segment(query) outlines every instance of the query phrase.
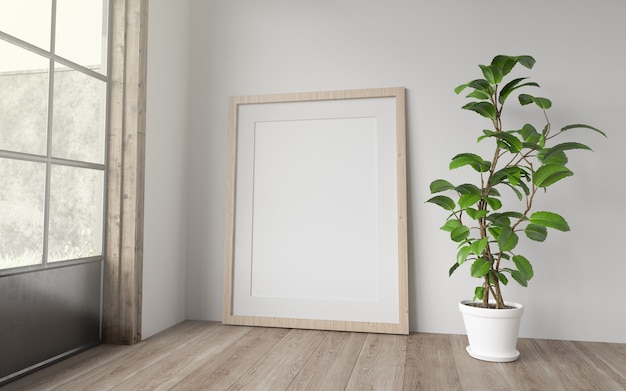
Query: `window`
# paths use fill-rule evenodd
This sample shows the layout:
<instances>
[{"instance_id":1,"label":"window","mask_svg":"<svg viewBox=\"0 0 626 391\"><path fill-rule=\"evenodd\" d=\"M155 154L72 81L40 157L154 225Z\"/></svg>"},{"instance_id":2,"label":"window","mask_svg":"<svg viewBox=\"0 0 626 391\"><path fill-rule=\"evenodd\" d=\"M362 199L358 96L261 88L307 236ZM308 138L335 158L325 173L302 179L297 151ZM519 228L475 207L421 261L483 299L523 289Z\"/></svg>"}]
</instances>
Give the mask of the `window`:
<instances>
[{"instance_id":1,"label":"window","mask_svg":"<svg viewBox=\"0 0 626 391\"><path fill-rule=\"evenodd\" d=\"M10 3L0 14L0 142L0 273L10 273L13 268L38 268L64 261L102 259L104 230L105 150L107 111L107 83L108 1L60 0L21 0Z\"/></svg>"},{"instance_id":2,"label":"window","mask_svg":"<svg viewBox=\"0 0 626 391\"><path fill-rule=\"evenodd\" d=\"M21 0L0 2L0 79L14 84L11 95L0 85L0 168L0 237L8 238L1 245L8 255L0 255L0 283L17 273L48 269L55 265L80 264L87 261L103 259L102 294L102 338L106 343L131 344L141 340L141 293L143 250L143 191L144 169L148 0ZM107 53L106 35L111 50Z\"/></svg>"}]
</instances>

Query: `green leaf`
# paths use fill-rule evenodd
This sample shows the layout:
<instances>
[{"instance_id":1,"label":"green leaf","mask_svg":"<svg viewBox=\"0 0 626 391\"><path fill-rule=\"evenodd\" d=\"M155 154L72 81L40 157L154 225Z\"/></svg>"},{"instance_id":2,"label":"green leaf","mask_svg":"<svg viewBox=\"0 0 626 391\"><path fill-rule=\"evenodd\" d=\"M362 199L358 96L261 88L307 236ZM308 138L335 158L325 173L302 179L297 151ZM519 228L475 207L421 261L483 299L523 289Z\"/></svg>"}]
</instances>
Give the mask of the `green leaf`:
<instances>
[{"instance_id":1,"label":"green leaf","mask_svg":"<svg viewBox=\"0 0 626 391\"><path fill-rule=\"evenodd\" d=\"M502 253L498 252L494 254L493 255L497 257L501 257L503 259L509 260L510 258L510 256L506 253Z\"/></svg>"},{"instance_id":2,"label":"green leaf","mask_svg":"<svg viewBox=\"0 0 626 391\"><path fill-rule=\"evenodd\" d=\"M443 226L440 227L440 229L447 232L451 232L455 229L463 225L462 224L461 222L455 218L451 218L445 222Z\"/></svg>"},{"instance_id":3,"label":"green leaf","mask_svg":"<svg viewBox=\"0 0 626 391\"><path fill-rule=\"evenodd\" d=\"M449 276L451 276L454 272L460 265L457 263L455 263L450 267L449 272Z\"/></svg>"},{"instance_id":4,"label":"green leaf","mask_svg":"<svg viewBox=\"0 0 626 391\"><path fill-rule=\"evenodd\" d=\"M484 135L479 137L478 136L477 142L479 142L486 138L491 137L493 137L498 133L488 129L484 129L483 131Z\"/></svg>"},{"instance_id":5,"label":"green leaf","mask_svg":"<svg viewBox=\"0 0 626 391\"><path fill-rule=\"evenodd\" d=\"M582 149L583 150L591 150L591 148L581 143L575 142L565 142L543 150L541 156L541 161L545 161L549 160L551 156L562 152L568 150Z\"/></svg>"},{"instance_id":6,"label":"green leaf","mask_svg":"<svg viewBox=\"0 0 626 391\"><path fill-rule=\"evenodd\" d=\"M517 270L511 270L510 272L513 279L521 285L521 286L526 287L528 286L528 280L524 277L522 273Z\"/></svg>"},{"instance_id":7,"label":"green leaf","mask_svg":"<svg viewBox=\"0 0 626 391\"><path fill-rule=\"evenodd\" d=\"M501 196L500 192L495 187L491 187L489 190L489 191L486 195L485 193L486 189L483 189L481 194L489 196L497 197Z\"/></svg>"},{"instance_id":8,"label":"green leaf","mask_svg":"<svg viewBox=\"0 0 626 391\"><path fill-rule=\"evenodd\" d=\"M516 255L511 259L516 266L517 270L523 275L526 280L531 280L534 275L533 269L531 264L528 259L520 255Z\"/></svg>"},{"instance_id":9,"label":"green leaf","mask_svg":"<svg viewBox=\"0 0 626 391\"><path fill-rule=\"evenodd\" d=\"M566 167L558 164L545 164L537 169L533 176L533 182L537 187L541 187L545 188L555 183L560 180L573 175L574 173Z\"/></svg>"},{"instance_id":10,"label":"green leaf","mask_svg":"<svg viewBox=\"0 0 626 391\"><path fill-rule=\"evenodd\" d=\"M495 121L497 115L496 108L489 102L482 101L480 102L471 102L467 104L462 107L464 109L473 111L479 114L484 117L488 118Z\"/></svg>"},{"instance_id":11,"label":"green leaf","mask_svg":"<svg viewBox=\"0 0 626 391\"><path fill-rule=\"evenodd\" d=\"M518 98L519 101L521 105L526 105L530 104L534 102L533 97L527 94L520 94Z\"/></svg>"},{"instance_id":12,"label":"green leaf","mask_svg":"<svg viewBox=\"0 0 626 391\"><path fill-rule=\"evenodd\" d=\"M463 91L464 89L468 87L468 84L464 84L457 86L454 90L454 91L457 95Z\"/></svg>"},{"instance_id":13,"label":"green leaf","mask_svg":"<svg viewBox=\"0 0 626 391\"><path fill-rule=\"evenodd\" d=\"M538 224L531 224L526 225L525 232L526 235L529 239L540 242L544 242L547 236L547 231L546 227Z\"/></svg>"},{"instance_id":14,"label":"green leaf","mask_svg":"<svg viewBox=\"0 0 626 391\"><path fill-rule=\"evenodd\" d=\"M495 272L495 274L498 279L503 285L507 285L508 284L508 280L504 274L500 272Z\"/></svg>"},{"instance_id":15,"label":"green leaf","mask_svg":"<svg viewBox=\"0 0 626 391\"><path fill-rule=\"evenodd\" d=\"M520 84L519 83L528 78L524 77L525 78L521 78L515 79L507 83L501 90L499 98L499 103L503 104L510 94L514 91L520 88L527 86L531 86L540 87L536 82L531 82Z\"/></svg>"},{"instance_id":16,"label":"green leaf","mask_svg":"<svg viewBox=\"0 0 626 391\"><path fill-rule=\"evenodd\" d=\"M485 199L490 208L495 211L495 210L499 210L502 206L502 202L498 199L493 197L488 197Z\"/></svg>"},{"instance_id":17,"label":"green leaf","mask_svg":"<svg viewBox=\"0 0 626 391\"><path fill-rule=\"evenodd\" d=\"M449 165L449 169L453 169L467 165L469 165L477 171L480 172L485 172L489 170L491 163L482 159L481 157L475 154L469 153L463 153L457 155L453 157Z\"/></svg>"},{"instance_id":18,"label":"green leaf","mask_svg":"<svg viewBox=\"0 0 626 391\"><path fill-rule=\"evenodd\" d=\"M480 89L488 91L493 91L491 86L487 80L483 79L475 79L468 83L468 86L475 89Z\"/></svg>"},{"instance_id":19,"label":"green leaf","mask_svg":"<svg viewBox=\"0 0 626 391\"><path fill-rule=\"evenodd\" d=\"M451 239L455 242L461 242L468 238L471 230L466 226L462 225L461 226L454 229L450 234Z\"/></svg>"},{"instance_id":20,"label":"green leaf","mask_svg":"<svg viewBox=\"0 0 626 391\"><path fill-rule=\"evenodd\" d=\"M513 153L519 152L523 148L523 143L511 132L502 132L498 133L488 130L483 130L484 135L477 138L478 143L479 142L486 138L492 137L496 138L500 146L505 149Z\"/></svg>"},{"instance_id":21,"label":"green leaf","mask_svg":"<svg viewBox=\"0 0 626 391\"><path fill-rule=\"evenodd\" d=\"M519 99L520 104L525 105L532 103L534 103L539 107L542 109L546 110L550 108L552 104L550 100L546 98L539 97L535 97L528 94L520 94L518 99Z\"/></svg>"},{"instance_id":22,"label":"green leaf","mask_svg":"<svg viewBox=\"0 0 626 391\"><path fill-rule=\"evenodd\" d=\"M510 251L515 248L519 240L518 236L511 228L507 226L508 227L503 227L499 237L497 238L500 251Z\"/></svg>"},{"instance_id":23,"label":"green leaf","mask_svg":"<svg viewBox=\"0 0 626 391\"><path fill-rule=\"evenodd\" d=\"M493 226L502 227L507 227L511 225L510 217L504 214L498 214L494 213L487 218L490 222L491 221Z\"/></svg>"},{"instance_id":24,"label":"green leaf","mask_svg":"<svg viewBox=\"0 0 626 391\"><path fill-rule=\"evenodd\" d=\"M458 265L462 265L467 259L470 254L470 246L464 246L459 249L457 253L456 260Z\"/></svg>"},{"instance_id":25,"label":"green leaf","mask_svg":"<svg viewBox=\"0 0 626 391\"><path fill-rule=\"evenodd\" d=\"M481 194L481 191L476 185L468 183L467 183L458 186L454 189L461 195L466 194Z\"/></svg>"},{"instance_id":26,"label":"green leaf","mask_svg":"<svg viewBox=\"0 0 626 391\"><path fill-rule=\"evenodd\" d=\"M529 69L532 69L536 61L535 60L532 56L526 55L522 55L517 57L517 61L523 66Z\"/></svg>"},{"instance_id":27,"label":"green leaf","mask_svg":"<svg viewBox=\"0 0 626 391\"><path fill-rule=\"evenodd\" d=\"M599 133L605 137L607 137L607 135L602 131L592 126L584 124L572 124L562 128L561 131L564 131L576 128L583 128L592 130Z\"/></svg>"},{"instance_id":28,"label":"green leaf","mask_svg":"<svg viewBox=\"0 0 626 391\"><path fill-rule=\"evenodd\" d=\"M538 140L534 141L531 143L525 142L525 143L524 147L532 150L535 150L539 148L544 148L545 146L546 140L546 136L543 134L539 134Z\"/></svg>"},{"instance_id":29,"label":"green leaf","mask_svg":"<svg viewBox=\"0 0 626 391\"><path fill-rule=\"evenodd\" d=\"M464 209L471 206L476 204L482 198L480 194L463 194L459 199L458 204L461 209Z\"/></svg>"},{"instance_id":30,"label":"green leaf","mask_svg":"<svg viewBox=\"0 0 626 391\"><path fill-rule=\"evenodd\" d=\"M500 236L502 229L501 227L492 225L488 229L488 231L492 237L496 239Z\"/></svg>"},{"instance_id":31,"label":"green leaf","mask_svg":"<svg viewBox=\"0 0 626 391\"><path fill-rule=\"evenodd\" d=\"M432 194L448 190L453 190L456 188L451 183L445 180L439 179L437 179L430 184L430 190Z\"/></svg>"},{"instance_id":32,"label":"green leaf","mask_svg":"<svg viewBox=\"0 0 626 391\"><path fill-rule=\"evenodd\" d=\"M467 207L465 210L468 216L474 220L477 220L481 218L486 216L489 212L486 210L479 210L472 208Z\"/></svg>"},{"instance_id":33,"label":"green leaf","mask_svg":"<svg viewBox=\"0 0 626 391\"><path fill-rule=\"evenodd\" d=\"M543 164L554 164L563 166L568 163L568 158L564 152L558 152L550 153L550 148L545 148L538 151L537 156L538 160ZM549 158L544 158L547 154Z\"/></svg>"},{"instance_id":34,"label":"green leaf","mask_svg":"<svg viewBox=\"0 0 626 391\"><path fill-rule=\"evenodd\" d=\"M502 80L503 76L503 71L502 67L498 66L490 65L489 66L483 65L479 65L482 71L483 75L488 82L493 85L499 84Z\"/></svg>"},{"instance_id":35,"label":"green leaf","mask_svg":"<svg viewBox=\"0 0 626 391\"><path fill-rule=\"evenodd\" d=\"M513 185L517 185L522 177L528 177L529 174L524 168L516 166L512 166L510 167L506 167L494 172L489 181L492 186L494 186L504 181L507 181Z\"/></svg>"},{"instance_id":36,"label":"green leaf","mask_svg":"<svg viewBox=\"0 0 626 391\"><path fill-rule=\"evenodd\" d=\"M481 255L486 248L488 244L488 238L483 238L483 239L475 241L471 244L470 248L470 252L479 256Z\"/></svg>"},{"instance_id":37,"label":"green leaf","mask_svg":"<svg viewBox=\"0 0 626 391\"><path fill-rule=\"evenodd\" d=\"M551 228L564 232L571 230L568 224L564 218L556 213L544 211L538 211L533 213L530 217L530 221L532 224L536 224Z\"/></svg>"},{"instance_id":38,"label":"green leaf","mask_svg":"<svg viewBox=\"0 0 626 391\"><path fill-rule=\"evenodd\" d=\"M517 78L508 82L500 91L499 98L499 102L503 104L506 99L519 83L526 79L527 79L527 77L523 77L521 78Z\"/></svg>"},{"instance_id":39,"label":"green leaf","mask_svg":"<svg viewBox=\"0 0 626 391\"><path fill-rule=\"evenodd\" d=\"M473 301L478 301L483 300L484 294L484 287L480 286L479 286L475 288L474 293Z\"/></svg>"},{"instance_id":40,"label":"green leaf","mask_svg":"<svg viewBox=\"0 0 626 391\"><path fill-rule=\"evenodd\" d=\"M489 272L491 268L491 264L484 258L478 258L471 266L470 272L472 277L479 278L481 278L485 276Z\"/></svg>"},{"instance_id":41,"label":"green leaf","mask_svg":"<svg viewBox=\"0 0 626 391\"><path fill-rule=\"evenodd\" d=\"M487 219L497 226L510 226L510 218L518 219L523 218L523 214L519 212L510 211L508 212L498 213L494 213L488 216Z\"/></svg>"},{"instance_id":42,"label":"green leaf","mask_svg":"<svg viewBox=\"0 0 626 391\"><path fill-rule=\"evenodd\" d=\"M535 127L530 124L525 124L520 131L520 133L522 137L525 142L533 145L537 144L541 138L541 134L537 131Z\"/></svg>"},{"instance_id":43,"label":"green leaf","mask_svg":"<svg viewBox=\"0 0 626 391\"><path fill-rule=\"evenodd\" d=\"M513 68L517 62L517 58L515 57L504 55L497 55L492 59L491 66L499 68L503 76L508 74Z\"/></svg>"},{"instance_id":44,"label":"green leaf","mask_svg":"<svg viewBox=\"0 0 626 391\"><path fill-rule=\"evenodd\" d=\"M504 216L518 219L523 218L524 215L520 212L513 211L509 211L507 212L503 212L498 215L503 216Z\"/></svg>"},{"instance_id":45,"label":"green leaf","mask_svg":"<svg viewBox=\"0 0 626 391\"><path fill-rule=\"evenodd\" d=\"M482 79L477 79L471 81L468 83L457 86L454 90L456 94L459 94L468 87L475 89L473 90L483 91L490 96L493 94L493 88L486 80Z\"/></svg>"},{"instance_id":46,"label":"green leaf","mask_svg":"<svg viewBox=\"0 0 626 391\"><path fill-rule=\"evenodd\" d=\"M481 90L476 89L467 95L468 98L475 98L481 100L486 100L490 98L491 96L487 91Z\"/></svg>"},{"instance_id":47,"label":"green leaf","mask_svg":"<svg viewBox=\"0 0 626 391\"><path fill-rule=\"evenodd\" d=\"M527 55L515 56L502 55L498 55L493 59L491 64L497 66L502 67L504 75L508 74L517 63L529 69L533 67L535 63L535 59L531 56Z\"/></svg>"},{"instance_id":48,"label":"green leaf","mask_svg":"<svg viewBox=\"0 0 626 391\"><path fill-rule=\"evenodd\" d=\"M514 135L510 133L504 132L503 133L499 133L497 137L498 137L501 143L500 146L514 154L520 151L523 147L522 142Z\"/></svg>"},{"instance_id":49,"label":"green leaf","mask_svg":"<svg viewBox=\"0 0 626 391\"><path fill-rule=\"evenodd\" d=\"M456 205L456 203L449 197L441 195L440 195L433 197L426 201L427 202L435 204L441 207L446 210L451 211L455 209Z\"/></svg>"}]
</instances>

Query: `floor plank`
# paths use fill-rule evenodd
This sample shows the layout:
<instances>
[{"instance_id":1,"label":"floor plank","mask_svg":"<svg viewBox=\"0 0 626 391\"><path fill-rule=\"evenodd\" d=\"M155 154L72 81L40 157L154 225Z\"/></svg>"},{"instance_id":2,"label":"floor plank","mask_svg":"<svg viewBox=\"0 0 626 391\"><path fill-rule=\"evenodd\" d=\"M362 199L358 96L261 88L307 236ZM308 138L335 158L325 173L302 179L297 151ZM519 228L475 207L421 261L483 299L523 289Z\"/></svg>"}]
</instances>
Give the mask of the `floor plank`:
<instances>
[{"instance_id":1,"label":"floor plank","mask_svg":"<svg viewBox=\"0 0 626 391\"><path fill-rule=\"evenodd\" d=\"M368 334L358 358L351 376L345 390L400 390L403 388L404 368L406 357L406 345L407 337L398 335Z\"/></svg>"},{"instance_id":2,"label":"floor plank","mask_svg":"<svg viewBox=\"0 0 626 391\"><path fill-rule=\"evenodd\" d=\"M250 327L241 327L226 326L217 328L212 332L203 334L198 338L194 339L193 343L178 354L171 354L150 366L136 373L129 379L111 389L117 391L168 390L185 379L197 368L203 366L208 361L232 345L250 331Z\"/></svg>"},{"instance_id":3,"label":"floor plank","mask_svg":"<svg viewBox=\"0 0 626 391\"><path fill-rule=\"evenodd\" d=\"M546 364L545 358L537 348L534 340L526 339L519 339L517 348L520 352L520 357L517 361L508 364L513 368L512 375L514 380L519 384L521 389L526 390L557 390L557 386L562 384L559 374L552 370L552 366Z\"/></svg>"},{"instance_id":4,"label":"floor plank","mask_svg":"<svg viewBox=\"0 0 626 391\"><path fill-rule=\"evenodd\" d=\"M157 346L167 347L180 341L192 338L210 327L220 325L215 322L187 321L178 324L152 337L137 345L130 346L116 345L101 345L38 371L28 376L19 379L2 387L2 391L25 390L33 391L52 390L64 390L64 386L70 387L75 383L82 384L92 377L97 377L98 372L119 362L123 362L126 366L131 358L130 352L140 349L147 351L149 346Z\"/></svg>"},{"instance_id":5,"label":"floor plank","mask_svg":"<svg viewBox=\"0 0 626 391\"><path fill-rule=\"evenodd\" d=\"M461 391L461 386L453 355L451 353L451 348L449 336L441 334L428 334L418 333L409 336L406 357L404 381L403 389L407 391L411 390L436 391Z\"/></svg>"},{"instance_id":6,"label":"floor plank","mask_svg":"<svg viewBox=\"0 0 626 391\"><path fill-rule=\"evenodd\" d=\"M592 342L572 342L574 348L581 351L586 357L590 357L593 362L598 366L603 366L602 371L612 377L615 382L619 384L626 390L626 344L615 344ZM594 356L597 360L593 359Z\"/></svg>"},{"instance_id":7,"label":"floor plank","mask_svg":"<svg viewBox=\"0 0 626 391\"><path fill-rule=\"evenodd\" d=\"M173 335L167 339L159 338L147 341L147 343L129 346L125 355L125 360L113 360L105 365L99 367L87 375L78 383L62 384L60 389L64 391L105 390L110 390L134 377L143 370L172 355L178 356L180 352L193 346L199 340L211 334L216 334L223 329L219 323L199 323L201 329L194 332Z\"/></svg>"},{"instance_id":8,"label":"floor plank","mask_svg":"<svg viewBox=\"0 0 626 391\"><path fill-rule=\"evenodd\" d=\"M582 351L578 349L570 341L546 340L537 340L536 342L544 351L546 357L550 357L554 362L553 366L555 371L558 371L561 379L566 389L608 391L612 390L621 391L625 390L624 383L620 384L615 379L615 373L607 366L599 360L593 360L593 357L588 357Z\"/></svg>"},{"instance_id":9,"label":"floor plank","mask_svg":"<svg viewBox=\"0 0 626 391\"><path fill-rule=\"evenodd\" d=\"M283 390L287 388L324 337L324 332L320 331L302 330L295 329L290 331L260 360L255 363L235 384L228 388L229 391L240 390Z\"/></svg>"},{"instance_id":10,"label":"floor plank","mask_svg":"<svg viewBox=\"0 0 626 391\"><path fill-rule=\"evenodd\" d=\"M523 385L514 378L514 370L511 366L512 363L497 363L487 362L472 358L467 353L465 349L468 344L467 336L462 335L455 335L450 336L451 346L462 389L465 390L496 390L519 391L524 390Z\"/></svg>"},{"instance_id":11,"label":"floor plank","mask_svg":"<svg viewBox=\"0 0 626 391\"><path fill-rule=\"evenodd\" d=\"M358 355L361 350L367 334L360 333L328 332L316 350L287 389L288 391L305 390L320 390L331 391L335 390L339 391L344 390L354 367Z\"/></svg>"},{"instance_id":12,"label":"floor plank","mask_svg":"<svg viewBox=\"0 0 626 391\"><path fill-rule=\"evenodd\" d=\"M70 383L75 379L80 379L84 376L97 368L118 357L123 356L124 351L119 346L109 345L100 345L96 347L62 361L53 365L40 370L31 375L16 380L1 387L2 391L27 390L39 391L56 389L56 384Z\"/></svg>"},{"instance_id":13,"label":"floor plank","mask_svg":"<svg viewBox=\"0 0 626 391\"><path fill-rule=\"evenodd\" d=\"M407 336L311 330L297 330L258 327L228 326L214 322L186 321L133 346L102 345L3 386L2 391L81 390L256 390L287 391L380 390L384 391L417 390L500 390L515 391L626 390L626 344L617 344L531 339L520 339L517 344L522 356L513 363L489 363L471 358L465 351L467 336L417 333Z\"/></svg>"},{"instance_id":14,"label":"floor plank","mask_svg":"<svg viewBox=\"0 0 626 391\"><path fill-rule=\"evenodd\" d=\"M210 361L195 369L191 374L174 386L171 390L225 390L231 386L250 368L265 356L269 350L275 346L289 331L288 329L276 329L254 328L250 332Z\"/></svg>"}]
</instances>

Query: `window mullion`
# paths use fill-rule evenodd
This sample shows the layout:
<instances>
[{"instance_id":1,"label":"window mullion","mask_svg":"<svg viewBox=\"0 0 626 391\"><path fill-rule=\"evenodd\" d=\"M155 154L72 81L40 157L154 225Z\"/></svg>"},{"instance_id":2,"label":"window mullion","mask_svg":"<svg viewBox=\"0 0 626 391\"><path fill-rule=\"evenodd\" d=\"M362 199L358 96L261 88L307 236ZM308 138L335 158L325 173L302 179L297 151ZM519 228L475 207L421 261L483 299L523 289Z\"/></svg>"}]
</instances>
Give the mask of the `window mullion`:
<instances>
[{"instance_id":1,"label":"window mullion","mask_svg":"<svg viewBox=\"0 0 626 391\"><path fill-rule=\"evenodd\" d=\"M44 204L44 223L43 244L42 265L46 266L48 262L49 228L50 216L51 176L52 166L51 156L52 158L52 136L54 97L54 90L55 48L56 16L57 0L52 0L50 44L49 68L48 87L48 103L47 118L46 163L45 193Z\"/></svg>"}]
</instances>

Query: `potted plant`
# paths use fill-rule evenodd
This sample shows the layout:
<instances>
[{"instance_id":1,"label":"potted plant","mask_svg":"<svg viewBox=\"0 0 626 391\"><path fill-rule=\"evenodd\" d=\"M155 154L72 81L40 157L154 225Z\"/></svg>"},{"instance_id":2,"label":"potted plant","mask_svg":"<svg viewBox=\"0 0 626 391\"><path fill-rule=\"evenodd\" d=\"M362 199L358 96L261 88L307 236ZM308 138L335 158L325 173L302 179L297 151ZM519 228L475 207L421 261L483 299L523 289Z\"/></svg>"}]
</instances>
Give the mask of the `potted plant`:
<instances>
[{"instance_id":1,"label":"potted plant","mask_svg":"<svg viewBox=\"0 0 626 391\"><path fill-rule=\"evenodd\" d=\"M565 219L557 213L534 209L535 197L557 182L574 174L567 166L568 160L566 153L572 150L591 150L588 146L576 141L556 142L559 137L573 129L592 130L607 137L602 131L585 124L566 125L555 132L546 113L552 103L549 99L519 92L540 86L526 77L511 78L507 77L517 64L531 70L536 60L529 55L517 56L497 55L489 65L479 65L483 77L458 86L454 92L470 91L467 96L471 101L462 107L489 120L491 128L481 132L477 142L491 142L490 157L484 158L475 153L467 152L458 154L451 159L449 170L462 168L474 171L475 183L454 184L441 178L431 182L430 191L434 196L427 201L437 205L449 212L442 230L449 232L450 238L458 247L455 261L449 271L450 276L463 264L469 264L471 276L481 281L474 291L473 299L459 302L469 339L468 354L482 360L503 362L516 360L519 355L516 345L520 319L523 309L523 305L505 301L501 289L512 279L526 288L533 275L533 269L530 261L516 250L519 240L524 237L533 241L544 242L550 228L565 232L570 229ZM504 107L510 103L515 92L519 105L537 108L543 112L545 120L539 127L527 123L518 129L508 129L503 121Z\"/></svg>"}]
</instances>

